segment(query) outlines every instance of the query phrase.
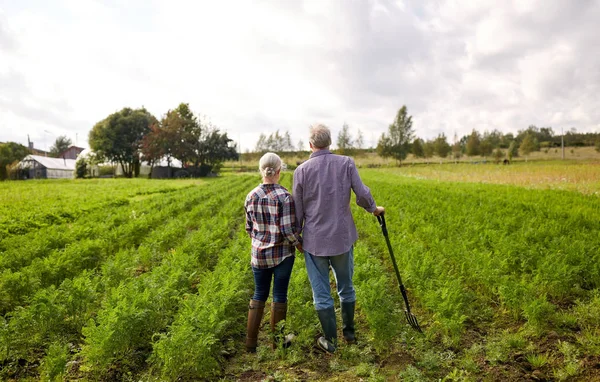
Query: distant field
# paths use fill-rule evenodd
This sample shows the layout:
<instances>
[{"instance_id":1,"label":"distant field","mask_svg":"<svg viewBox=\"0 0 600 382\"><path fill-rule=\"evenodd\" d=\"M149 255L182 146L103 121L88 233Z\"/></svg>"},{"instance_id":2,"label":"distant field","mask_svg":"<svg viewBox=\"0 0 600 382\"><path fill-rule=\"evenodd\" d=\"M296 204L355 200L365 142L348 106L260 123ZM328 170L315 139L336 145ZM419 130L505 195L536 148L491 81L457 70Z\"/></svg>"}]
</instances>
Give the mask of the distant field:
<instances>
[{"instance_id":1,"label":"distant field","mask_svg":"<svg viewBox=\"0 0 600 382\"><path fill-rule=\"evenodd\" d=\"M260 182L256 173L200 180L115 179L8 182L0 183L0 380L136 380L153 381L220 380L443 381L600 380L600 334L600 166L592 162L546 162L508 164L435 164L359 170L380 205L385 206L390 238L414 311L425 331L422 337L405 324L403 303L381 231L374 217L352 205L360 237L355 249L358 345L341 344L336 355L324 357L312 348L319 327L302 256L298 257L291 280L287 330L297 333L295 344L289 349L270 350L267 312L257 354L249 355L243 351L247 306L253 286L249 262L250 242L244 230L243 201L246 193ZM291 187L291 172L284 173L282 184Z\"/></svg>"},{"instance_id":2,"label":"distant field","mask_svg":"<svg viewBox=\"0 0 600 382\"><path fill-rule=\"evenodd\" d=\"M492 164L474 164L464 163L439 165L439 164L407 166L399 168L385 169L385 172L419 179L430 179L444 181L485 183L514 185L529 188L567 190L577 191L586 194L600 195L600 162L576 161L532 161L527 163L523 162L515 162L509 166Z\"/></svg>"}]
</instances>

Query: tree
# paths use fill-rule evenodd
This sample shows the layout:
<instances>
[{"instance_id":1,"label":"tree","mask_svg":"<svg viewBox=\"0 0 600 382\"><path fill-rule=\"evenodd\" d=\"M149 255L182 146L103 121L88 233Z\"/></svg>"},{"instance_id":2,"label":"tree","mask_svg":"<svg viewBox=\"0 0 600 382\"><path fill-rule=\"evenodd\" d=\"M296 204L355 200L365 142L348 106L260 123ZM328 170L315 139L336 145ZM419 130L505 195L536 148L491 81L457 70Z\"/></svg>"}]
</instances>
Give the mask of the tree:
<instances>
[{"instance_id":1,"label":"tree","mask_svg":"<svg viewBox=\"0 0 600 382\"><path fill-rule=\"evenodd\" d=\"M526 161L529 154L535 150L535 143L533 134L526 134L523 139L523 140L520 145L519 148L520 153L524 155L526 157Z\"/></svg>"},{"instance_id":2,"label":"tree","mask_svg":"<svg viewBox=\"0 0 600 382\"><path fill-rule=\"evenodd\" d=\"M88 140L91 148L103 158L121 165L124 175L129 178L133 177L134 170L139 167L142 141L143 137L150 131L150 126L157 121L145 108L137 109L125 108L120 111L112 114L95 125L90 132Z\"/></svg>"},{"instance_id":3,"label":"tree","mask_svg":"<svg viewBox=\"0 0 600 382\"><path fill-rule=\"evenodd\" d=\"M550 127L543 127L539 129L539 134L537 138L537 139L540 144L545 143L546 146L549 147L553 144L552 143L554 136L554 132L552 128Z\"/></svg>"},{"instance_id":4,"label":"tree","mask_svg":"<svg viewBox=\"0 0 600 382\"><path fill-rule=\"evenodd\" d=\"M54 157L58 157L59 155L65 151L70 147L72 143L71 139L70 139L65 136L59 136L51 147L49 152L50 156Z\"/></svg>"},{"instance_id":5,"label":"tree","mask_svg":"<svg viewBox=\"0 0 600 382\"><path fill-rule=\"evenodd\" d=\"M444 133L440 133L434 142L434 150L437 155L442 158L446 158L451 149L451 148L447 141L446 137Z\"/></svg>"},{"instance_id":6,"label":"tree","mask_svg":"<svg viewBox=\"0 0 600 382\"><path fill-rule=\"evenodd\" d=\"M499 148L497 148L494 152L493 156L495 160L496 163L499 163L502 159L504 156L504 152Z\"/></svg>"},{"instance_id":7,"label":"tree","mask_svg":"<svg viewBox=\"0 0 600 382\"><path fill-rule=\"evenodd\" d=\"M283 137L283 150L281 151L293 151L294 148L292 144L291 137L289 131L286 131Z\"/></svg>"},{"instance_id":8,"label":"tree","mask_svg":"<svg viewBox=\"0 0 600 382\"><path fill-rule=\"evenodd\" d=\"M264 153L270 151L277 152L294 151L295 148L291 141L291 136L288 130L282 136L277 129L276 133L271 133L268 137L261 133L255 147L255 152ZM302 140L298 147L303 147Z\"/></svg>"},{"instance_id":9,"label":"tree","mask_svg":"<svg viewBox=\"0 0 600 382\"><path fill-rule=\"evenodd\" d=\"M553 132L551 128L543 128L543 131L534 125L530 125L526 130L519 130L516 140L521 143L528 135L532 138L533 146L534 147L532 151L536 151L539 150L539 142L542 140L551 140Z\"/></svg>"},{"instance_id":10,"label":"tree","mask_svg":"<svg viewBox=\"0 0 600 382\"><path fill-rule=\"evenodd\" d=\"M423 145L423 140L419 138L416 138L413 142L412 147L412 151L413 155L417 158L423 158L425 155Z\"/></svg>"},{"instance_id":11,"label":"tree","mask_svg":"<svg viewBox=\"0 0 600 382\"><path fill-rule=\"evenodd\" d=\"M512 161L513 157L518 157L518 147L515 140L514 140L512 141L511 141L508 147L508 150L507 154L509 161Z\"/></svg>"},{"instance_id":12,"label":"tree","mask_svg":"<svg viewBox=\"0 0 600 382\"><path fill-rule=\"evenodd\" d=\"M0 180L4 180L8 178L8 167L12 164L20 161L24 158L30 153L28 149L24 146L18 143L14 142L9 142L5 143L0 143Z\"/></svg>"},{"instance_id":13,"label":"tree","mask_svg":"<svg viewBox=\"0 0 600 382\"><path fill-rule=\"evenodd\" d=\"M462 146L460 141L455 133L454 138L454 143L452 147L453 158L455 159L459 159L462 155Z\"/></svg>"},{"instance_id":14,"label":"tree","mask_svg":"<svg viewBox=\"0 0 600 382\"><path fill-rule=\"evenodd\" d=\"M155 164L165 157L167 157L167 165L170 169L170 164L172 159L172 145L175 141L174 137L169 136L169 130L162 126L169 126L166 121L168 117L166 115L162 121L164 123L155 123L150 126L150 132L143 137L141 150L142 156L142 160L147 162L150 166L150 171L147 177L151 178ZM168 176L170 177L170 170Z\"/></svg>"},{"instance_id":15,"label":"tree","mask_svg":"<svg viewBox=\"0 0 600 382\"><path fill-rule=\"evenodd\" d=\"M304 141L300 139L297 144L297 149L300 153L300 151L304 151Z\"/></svg>"},{"instance_id":16,"label":"tree","mask_svg":"<svg viewBox=\"0 0 600 382\"><path fill-rule=\"evenodd\" d=\"M75 173L74 171L75 178L80 179L85 178L88 172L86 159L82 157L76 160L75 167Z\"/></svg>"},{"instance_id":17,"label":"tree","mask_svg":"<svg viewBox=\"0 0 600 382\"><path fill-rule=\"evenodd\" d=\"M167 142L164 154L167 158L178 158L184 165L191 164L193 176L204 176L218 168L224 160L240 158L235 145L230 144L234 141L229 139L226 133L222 133L208 121L198 118L191 110L188 103L180 103L178 107L168 111L165 117L161 121L163 139Z\"/></svg>"},{"instance_id":18,"label":"tree","mask_svg":"<svg viewBox=\"0 0 600 382\"><path fill-rule=\"evenodd\" d=\"M485 131L483 135L482 142L487 141L492 148L493 149L499 147L501 143L503 134L499 130L495 129L491 132Z\"/></svg>"},{"instance_id":19,"label":"tree","mask_svg":"<svg viewBox=\"0 0 600 382\"><path fill-rule=\"evenodd\" d=\"M345 122L338 136L337 141L337 147L339 154L344 155L348 155L352 148L352 138L349 131L349 127Z\"/></svg>"},{"instance_id":20,"label":"tree","mask_svg":"<svg viewBox=\"0 0 600 382\"><path fill-rule=\"evenodd\" d=\"M600 137L597 137L595 143L595 150L598 152L600 152Z\"/></svg>"},{"instance_id":21,"label":"tree","mask_svg":"<svg viewBox=\"0 0 600 382\"><path fill-rule=\"evenodd\" d=\"M393 122L388 128L388 135L383 134L378 144L377 151L381 155L385 157L390 156L401 162L402 160L406 158L410 148L410 143L413 139L414 131L412 128L412 116L408 115L406 106L404 105L399 109Z\"/></svg>"},{"instance_id":22,"label":"tree","mask_svg":"<svg viewBox=\"0 0 600 382\"><path fill-rule=\"evenodd\" d=\"M169 149L172 156L180 160L184 165L189 162L196 163L195 158L200 149L203 131L203 127L198 119L191 110L188 103L180 103L175 109L169 110L161 122L162 128L168 132Z\"/></svg>"},{"instance_id":23,"label":"tree","mask_svg":"<svg viewBox=\"0 0 600 382\"><path fill-rule=\"evenodd\" d=\"M426 158L430 158L434 155L435 151L435 146L433 141L429 140L423 144L424 157Z\"/></svg>"},{"instance_id":24,"label":"tree","mask_svg":"<svg viewBox=\"0 0 600 382\"><path fill-rule=\"evenodd\" d=\"M480 154L484 157L486 157L492 154L493 151L493 147L490 141L488 140L484 140L480 142Z\"/></svg>"},{"instance_id":25,"label":"tree","mask_svg":"<svg viewBox=\"0 0 600 382\"><path fill-rule=\"evenodd\" d=\"M508 133L506 134L501 136L501 139L499 145L500 148L507 148L509 147L511 142L515 140L514 136L512 133Z\"/></svg>"},{"instance_id":26,"label":"tree","mask_svg":"<svg viewBox=\"0 0 600 382\"><path fill-rule=\"evenodd\" d=\"M75 163L75 178L81 178L92 177L99 174L94 171L98 171L97 167L102 161L98 159L98 157L96 153L92 151L87 151L79 155Z\"/></svg>"},{"instance_id":27,"label":"tree","mask_svg":"<svg viewBox=\"0 0 600 382\"><path fill-rule=\"evenodd\" d=\"M265 134L262 133L260 134L255 147L255 152L267 152L268 150L266 143L267 139L265 135Z\"/></svg>"},{"instance_id":28,"label":"tree","mask_svg":"<svg viewBox=\"0 0 600 382\"><path fill-rule=\"evenodd\" d=\"M475 130L473 130L466 143L466 155L469 156L473 156L480 155L480 140L479 133Z\"/></svg>"},{"instance_id":29,"label":"tree","mask_svg":"<svg viewBox=\"0 0 600 382\"><path fill-rule=\"evenodd\" d=\"M359 128L357 131L357 137L355 141L354 146L359 149L362 149L364 145L364 137L362 132Z\"/></svg>"},{"instance_id":30,"label":"tree","mask_svg":"<svg viewBox=\"0 0 600 382\"><path fill-rule=\"evenodd\" d=\"M232 145L233 140L227 137L227 133L221 133L218 129L211 126L208 126L205 130L198 150L195 154L195 159L194 164L196 169L200 169L198 175L203 176L218 169L224 160L235 160L239 159L235 144Z\"/></svg>"},{"instance_id":31,"label":"tree","mask_svg":"<svg viewBox=\"0 0 600 382\"><path fill-rule=\"evenodd\" d=\"M386 136L387 135L383 132L378 142L378 144L376 148L376 151L378 155L384 158L391 157L392 155L392 142L390 137Z\"/></svg>"}]
</instances>

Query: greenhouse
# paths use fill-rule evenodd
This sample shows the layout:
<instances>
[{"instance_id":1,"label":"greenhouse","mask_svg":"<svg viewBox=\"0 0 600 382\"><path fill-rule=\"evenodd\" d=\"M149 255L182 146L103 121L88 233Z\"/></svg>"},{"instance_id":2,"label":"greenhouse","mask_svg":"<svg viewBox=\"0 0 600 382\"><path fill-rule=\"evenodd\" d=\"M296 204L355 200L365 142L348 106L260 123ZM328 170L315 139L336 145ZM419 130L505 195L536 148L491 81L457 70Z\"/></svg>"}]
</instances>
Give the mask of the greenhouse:
<instances>
[{"instance_id":1,"label":"greenhouse","mask_svg":"<svg viewBox=\"0 0 600 382\"><path fill-rule=\"evenodd\" d=\"M20 162L19 167L24 170L25 176L30 179L48 179L69 178L73 178L73 173L75 169L75 160L73 159L54 158L35 155L29 155Z\"/></svg>"}]
</instances>

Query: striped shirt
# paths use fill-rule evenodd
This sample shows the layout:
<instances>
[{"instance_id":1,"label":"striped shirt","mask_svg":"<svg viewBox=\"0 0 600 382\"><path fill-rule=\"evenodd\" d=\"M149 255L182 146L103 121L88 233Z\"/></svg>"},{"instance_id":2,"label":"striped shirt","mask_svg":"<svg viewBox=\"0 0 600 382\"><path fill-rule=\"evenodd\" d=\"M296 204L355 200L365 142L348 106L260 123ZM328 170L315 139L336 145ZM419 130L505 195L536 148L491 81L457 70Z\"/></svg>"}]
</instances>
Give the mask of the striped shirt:
<instances>
[{"instance_id":1,"label":"striped shirt","mask_svg":"<svg viewBox=\"0 0 600 382\"><path fill-rule=\"evenodd\" d=\"M252 252L251 263L252 267L261 269L275 267L286 258L295 254L295 246L302 240L297 232L295 221L295 208L293 199L287 189L278 184L260 184L248 194L245 201L246 229L252 240Z\"/></svg>"}]
</instances>

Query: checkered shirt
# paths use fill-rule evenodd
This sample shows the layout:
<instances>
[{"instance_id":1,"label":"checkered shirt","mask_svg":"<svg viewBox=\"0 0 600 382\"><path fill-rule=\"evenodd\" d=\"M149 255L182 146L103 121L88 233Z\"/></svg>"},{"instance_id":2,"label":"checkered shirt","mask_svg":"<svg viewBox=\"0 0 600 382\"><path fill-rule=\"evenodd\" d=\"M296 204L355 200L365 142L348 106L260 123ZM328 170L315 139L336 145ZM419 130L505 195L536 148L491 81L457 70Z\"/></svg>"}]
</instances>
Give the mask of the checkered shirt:
<instances>
[{"instance_id":1,"label":"checkered shirt","mask_svg":"<svg viewBox=\"0 0 600 382\"><path fill-rule=\"evenodd\" d=\"M262 269L274 267L281 263L286 258L295 254L294 247L302 241L297 231L295 220L295 206L291 195L286 188L278 184L260 184L248 194L245 201L246 229L252 240L252 252L251 263L252 267Z\"/></svg>"}]
</instances>

